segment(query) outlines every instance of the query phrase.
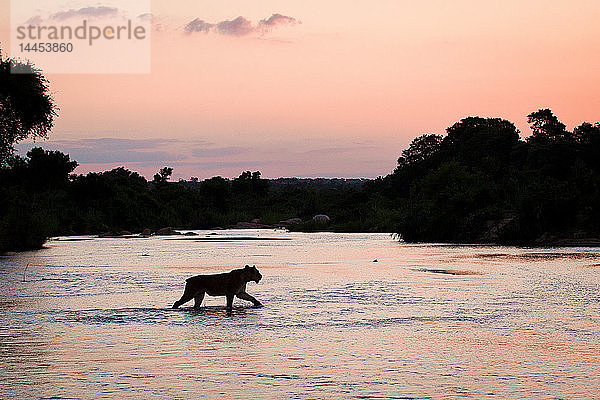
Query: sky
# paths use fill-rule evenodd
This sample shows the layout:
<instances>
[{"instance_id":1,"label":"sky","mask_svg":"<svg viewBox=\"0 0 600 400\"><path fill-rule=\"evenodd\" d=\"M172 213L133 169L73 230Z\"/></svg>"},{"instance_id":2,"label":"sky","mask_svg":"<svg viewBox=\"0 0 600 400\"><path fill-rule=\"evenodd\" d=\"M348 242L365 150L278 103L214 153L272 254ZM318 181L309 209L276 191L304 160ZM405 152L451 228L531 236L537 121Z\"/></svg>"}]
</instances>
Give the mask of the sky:
<instances>
[{"instance_id":1,"label":"sky","mask_svg":"<svg viewBox=\"0 0 600 400\"><path fill-rule=\"evenodd\" d=\"M389 0L318 1L310 0L152 0L151 72L147 74L47 74L60 113L49 139L35 144L67 152L81 164L75 172L102 171L122 165L150 177L162 166L173 166L175 178L237 177L243 170L261 171L264 177L374 177L391 173L400 154L416 136L425 133L444 133L445 128L467 116L500 117L513 121L526 137L530 133L525 116L539 108L550 108L571 129L584 121L600 121L600 2L596 0L522 0L518 1L430 0L417 1ZM0 43L4 55L9 48L10 1L0 0ZM73 0L49 0L55 12L78 8ZM90 1L88 6L99 7L108 2ZM33 145L24 142L18 149L25 151Z\"/></svg>"}]
</instances>

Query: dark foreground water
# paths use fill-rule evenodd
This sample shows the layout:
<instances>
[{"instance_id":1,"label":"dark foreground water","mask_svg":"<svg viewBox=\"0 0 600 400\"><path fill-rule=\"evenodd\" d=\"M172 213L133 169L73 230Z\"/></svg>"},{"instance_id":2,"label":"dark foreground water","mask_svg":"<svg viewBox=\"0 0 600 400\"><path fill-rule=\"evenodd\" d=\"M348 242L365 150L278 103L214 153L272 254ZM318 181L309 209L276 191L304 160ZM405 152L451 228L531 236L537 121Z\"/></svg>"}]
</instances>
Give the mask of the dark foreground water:
<instances>
[{"instance_id":1,"label":"dark foreground water","mask_svg":"<svg viewBox=\"0 0 600 400\"><path fill-rule=\"evenodd\" d=\"M204 231L196 240L178 240L174 238L67 240L50 241L47 249L0 258L0 398L102 398L263 399L536 398L600 398L600 249L562 248L558 249L400 244L384 234L304 234L275 231L221 231L214 235ZM265 277L258 285L250 283L247 290L266 305L258 310L237 299L232 317L225 316L225 298L208 297L202 310L167 308L181 295L185 278L192 275L225 271L255 263ZM231 240L250 236L261 240Z\"/></svg>"}]
</instances>

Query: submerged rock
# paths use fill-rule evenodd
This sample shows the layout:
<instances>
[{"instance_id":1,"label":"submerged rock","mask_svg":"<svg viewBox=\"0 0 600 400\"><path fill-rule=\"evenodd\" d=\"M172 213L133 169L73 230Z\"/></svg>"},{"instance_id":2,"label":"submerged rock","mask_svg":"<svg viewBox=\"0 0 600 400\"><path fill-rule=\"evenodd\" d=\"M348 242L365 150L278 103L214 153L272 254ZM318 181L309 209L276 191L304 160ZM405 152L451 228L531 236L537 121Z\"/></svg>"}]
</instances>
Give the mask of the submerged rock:
<instances>
[{"instance_id":1,"label":"submerged rock","mask_svg":"<svg viewBox=\"0 0 600 400\"><path fill-rule=\"evenodd\" d=\"M236 229L266 229L271 228L274 226L257 223L251 222L237 222L235 226Z\"/></svg>"},{"instance_id":2,"label":"submerged rock","mask_svg":"<svg viewBox=\"0 0 600 400\"><path fill-rule=\"evenodd\" d=\"M546 232L536 239L534 243L539 246L554 246L577 247L596 247L600 246L600 238L596 237L588 237L587 233L582 234L581 232L577 232L570 237L560 237Z\"/></svg>"},{"instance_id":3,"label":"submerged rock","mask_svg":"<svg viewBox=\"0 0 600 400\"><path fill-rule=\"evenodd\" d=\"M284 226L298 224L302 223L302 219L298 218L291 218L285 220L279 221L279 225L283 225Z\"/></svg>"},{"instance_id":4,"label":"submerged rock","mask_svg":"<svg viewBox=\"0 0 600 400\"><path fill-rule=\"evenodd\" d=\"M144 229L140 234L140 236L147 237L151 236L152 235L152 231L148 228Z\"/></svg>"},{"instance_id":5,"label":"submerged rock","mask_svg":"<svg viewBox=\"0 0 600 400\"><path fill-rule=\"evenodd\" d=\"M172 227L164 227L166 228L162 228L155 232L155 235L160 236L178 235L182 235L182 233L174 230Z\"/></svg>"},{"instance_id":6,"label":"submerged rock","mask_svg":"<svg viewBox=\"0 0 600 400\"><path fill-rule=\"evenodd\" d=\"M330 221L330 217L324 214L318 214L313 217L313 221L317 222L326 223Z\"/></svg>"},{"instance_id":7,"label":"submerged rock","mask_svg":"<svg viewBox=\"0 0 600 400\"><path fill-rule=\"evenodd\" d=\"M116 236L113 232L107 231L109 232L105 232L98 234L99 239L100 238L109 238L116 237Z\"/></svg>"}]
</instances>

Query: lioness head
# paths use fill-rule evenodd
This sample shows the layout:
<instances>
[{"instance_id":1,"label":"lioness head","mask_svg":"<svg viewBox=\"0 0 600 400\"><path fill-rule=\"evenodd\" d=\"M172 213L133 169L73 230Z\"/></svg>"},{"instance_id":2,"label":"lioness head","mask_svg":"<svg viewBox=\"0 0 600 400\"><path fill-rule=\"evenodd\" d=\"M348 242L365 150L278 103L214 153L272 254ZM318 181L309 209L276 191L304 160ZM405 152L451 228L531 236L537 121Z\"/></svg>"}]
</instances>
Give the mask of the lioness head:
<instances>
[{"instance_id":1,"label":"lioness head","mask_svg":"<svg viewBox=\"0 0 600 400\"><path fill-rule=\"evenodd\" d=\"M258 270L255 266L250 267L249 265L245 265L244 270L246 281L254 281L257 283L261 280L262 276Z\"/></svg>"}]
</instances>

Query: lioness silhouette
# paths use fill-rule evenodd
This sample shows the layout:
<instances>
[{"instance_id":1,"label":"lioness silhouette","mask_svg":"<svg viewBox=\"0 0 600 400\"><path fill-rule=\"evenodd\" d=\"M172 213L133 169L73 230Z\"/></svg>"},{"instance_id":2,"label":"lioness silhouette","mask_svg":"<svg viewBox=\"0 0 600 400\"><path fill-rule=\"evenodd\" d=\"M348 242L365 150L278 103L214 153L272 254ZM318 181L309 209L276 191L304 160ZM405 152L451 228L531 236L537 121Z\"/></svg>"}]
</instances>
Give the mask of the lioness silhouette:
<instances>
[{"instance_id":1,"label":"lioness silhouette","mask_svg":"<svg viewBox=\"0 0 600 400\"><path fill-rule=\"evenodd\" d=\"M235 269L228 273L224 273L208 275L198 275L187 279L182 297L173 304L172 308L176 308L189 301L193 298L195 301L194 307L199 308L204 298L205 294L212 296L226 296L227 300L227 304L226 309L229 314L232 309L232 305L234 296L251 302L257 307L262 305L259 301L252 296L246 293L246 284L251 281L259 282L262 276L255 266L244 265L246 267L239 269Z\"/></svg>"}]
</instances>

